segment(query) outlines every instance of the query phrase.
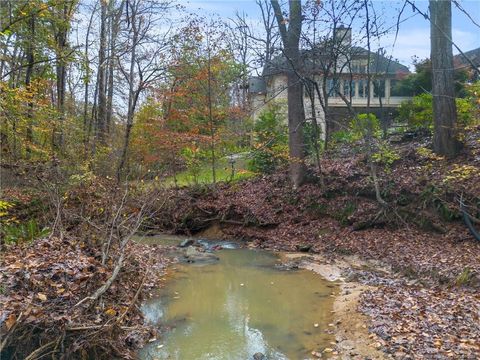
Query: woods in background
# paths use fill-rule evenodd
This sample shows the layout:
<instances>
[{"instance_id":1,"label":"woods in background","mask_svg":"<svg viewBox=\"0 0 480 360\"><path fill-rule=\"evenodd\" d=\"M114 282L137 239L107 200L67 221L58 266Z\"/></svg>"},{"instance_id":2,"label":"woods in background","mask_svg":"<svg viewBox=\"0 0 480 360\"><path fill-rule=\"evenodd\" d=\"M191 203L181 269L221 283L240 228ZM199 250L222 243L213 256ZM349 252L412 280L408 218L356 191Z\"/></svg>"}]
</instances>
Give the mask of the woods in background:
<instances>
[{"instance_id":1,"label":"woods in background","mask_svg":"<svg viewBox=\"0 0 480 360\"><path fill-rule=\"evenodd\" d=\"M2 157L4 161L48 161L55 158L71 170L88 169L100 175L122 179L143 177L149 170L158 175L176 176L177 172L200 162L208 165L214 183L228 156L251 151L259 146L251 118L248 78L264 68L272 68L281 55L288 60L288 96L289 156L292 183L297 187L304 182L307 159L311 155L320 170L321 153L333 137L334 120L330 117L329 96L343 96L339 90L340 75L350 66L343 40L337 43L335 37L344 24L359 26L359 41L367 44L369 55L374 41L393 29L385 29L371 1L313 2L290 1L288 6L277 1L257 0L262 22L259 26L253 26L247 15L238 13L234 20L206 18L187 12L181 5L170 0L14 0L1 2L0 63ZM448 115L450 123L446 127L438 101L442 96L436 94L447 86L455 86L451 75L441 87L433 85L435 112L435 150L440 154L455 155L459 137L456 130L454 118ZM434 69L439 66L437 53L447 53L441 49L453 47L443 20L448 25L451 14L445 13L443 17L432 19L432 34L437 33L432 51ZM315 55L320 43L331 55L328 59L319 54L308 65L301 54L307 49ZM376 68L368 66L367 94L376 86ZM351 94L342 98L353 119L358 115L353 108ZM309 96L311 108L306 118L303 99ZM318 111L325 113L325 125L319 124ZM332 93L329 87L332 80L338 93ZM432 0L432 17L438 4ZM329 76L318 77L317 68ZM304 126L310 139L306 141Z\"/></svg>"},{"instance_id":2,"label":"woods in background","mask_svg":"<svg viewBox=\"0 0 480 360\"><path fill-rule=\"evenodd\" d=\"M225 23L207 20L187 13L179 5L169 1L146 0L81 1L74 0L40 1L6 1L1 3L1 77L2 155L5 160L49 160L54 157L67 163L72 167L86 166L102 175L117 176L119 180L132 171L132 166L141 173L155 159L165 166L172 159L171 169L162 169L166 171L174 170L175 160L188 149L200 148L215 166L216 149L230 138L233 145L241 140L232 138L230 131L246 118L246 97L235 103L231 89L244 69L236 60L234 50L229 44L227 35L231 35ZM132 140L136 150L130 149ZM138 121L139 130L134 129Z\"/></svg>"}]
</instances>

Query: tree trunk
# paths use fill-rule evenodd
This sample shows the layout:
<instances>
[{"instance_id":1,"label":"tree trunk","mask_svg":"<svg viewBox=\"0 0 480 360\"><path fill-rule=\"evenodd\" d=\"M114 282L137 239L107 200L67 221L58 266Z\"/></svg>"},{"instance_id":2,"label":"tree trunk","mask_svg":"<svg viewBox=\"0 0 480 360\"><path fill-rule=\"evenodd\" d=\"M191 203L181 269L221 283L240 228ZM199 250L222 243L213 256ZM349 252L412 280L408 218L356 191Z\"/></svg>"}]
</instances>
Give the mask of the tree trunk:
<instances>
[{"instance_id":1,"label":"tree trunk","mask_svg":"<svg viewBox=\"0 0 480 360\"><path fill-rule=\"evenodd\" d=\"M97 126L96 130L98 139L101 144L105 144L106 132L106 38L107 34L106 23L107 1L103 0L100 0L101 11L100 39L98 73L98 99Z\"/></svg>"},{"instance_id":2,"label":"tree trunk","mask_svg":"<svg viewBox=\"0 0 480 360\"><path fill-rule=\"evenodd\" d=\"M67 2L64 2L61 15L61 19L58 25L58 30L56 36L56 81L57 109L59 116L59 123L54 126L52 137L52 151L59 147L61 148L63 144L63 122L65 114L65 102L66 80L66 66L65 51L67 47L67 38L70 21L69 8Z\"/></svg>"},{"instance_id":3,"label":"tree trunk","mask_svg":"<svg viewBox=\"0 0 480 360\"><path fill-rule=\"evenodd\" d=\"M83 140L85 152L85 158L89 157L88 156L88 146L90 133L89 124L91 125L91 119L88 118L89 89L90 81L90 73L91 71L89 65L89 40L93 19L95 12L95 8L91 14L89 22L86 33L86 37L84 55L84 66L85 70L84 83L84 96L83 119Z\"/></svg>"},{"instance_id":4,"label":"tree trunk","mask_svg":"<svg viewBox=\"0 0 480 360\"><path fill-rule=\"evenodd\" d=\"M141 88L141 83L139 83L138 87L135 91L135 66L137 59L136 49L137 50L139 31L137 22L136 5L135 3L131 8L131 15L130 15L132 30L132 47L130 50L130 66L128 75L129 91L128 104L126 128L123 147L119 164L117 168L117 182L120 183L122 171L126 163L131 130L133 126L134 114ZM138 75L141 79L141 74Z\"/></svg>"},{"instance_id":5,"label":"tree trunk","mask_svg":"<svg viewBox=\"0 0 480 360\"><path fill-rule=\"evenodd\" d=\"M312 126L312 145L314 149L315 153L315 157L317 165L319 176L320 182L323 189L324 186L324 181L323 177L320 156L320 149L319 145L320 137L320 133L321 131L318 125L316 109L315 100L315 81L311 81L309 85L310 89L308 93L310 101L311 116Z\"/></svg>"},{"instance_id":6,"label":"tree trunk","mask_svg":"<svg viewBox=\"0 0 480 360\"><path fill-rule=\"evenodd\" d=\"M288 31L286 25L287 21L284 18L278 1L272 0L271 2L274 10L284 47L284 55L287 59L289 66L287 77L288 80L287 85L289 140L290 166L290 177L295 188L301 186L305 179L306 169L304 161L305 155L303 128L305 121L305 116L303 98L303 84L299 78L298 73L302 68L299 46L302 24L302 5L300 0L289 0L289 7L290 13Z\"/></svg>"},{"instance_id":7,"label":"tree trunk","mask_svg":"<svg viewBox=\"0 0 480 360\"><path fill-rule=\"evenodd\" d=\"M288 116L289 138L290 168L290 176L295 188L301 186L304 181L306 170L304 161L305 155L303 129L305 118L303 99L303 84L295 73L288 73Z\"/></svg>"},{"instance_id":8,"label":"tree trunk","mask_svg":"<svg viewBox=\"0 0 480 360\"><path fill-rule=\"evenodd\" d=\"M116 52L117 40L120 24L120 18L123 12L124 5L125 1L122 1L118 9L113 8L114 3L115 2L111 1L109 10L111 19L110 34L110 51L108 63L108 81L107 92L106 115L106 131L109 135L111 133L112 125L113 99L114 73L115 64L116 60Z\"/></svg>"},{"instance_id":9,"label":"tree trunk","mask_svg":"<svg viewBox=\"0 0 480 360\"><path fill-rule=\"evenodd\" d=\"M26 54L27 59L28 63L26 71L25 82L25 86L28 92L31 92L31 77L32 77L35 60L34 42L35 40L35 16L32 14L29 19L29 37ZM33 99L28 104L27 114L26 115L27 119L26 138L26 155L28 159L31 157L31 148L33 141L33 131L32 127L33 117Z\"/></svg>"},{"instance_id":10,"label":"tree trunk","mask_svg":"<svg viewBox=\"0 0 480 360\"><path fill-rule=\"evenodd\" d=\"M434 124L434 150L437 154L449 157L453 157L457 155L461 149L461 144L458 140L457 135L456 120L457 116L455 98L453 59L451 35L452 37L451 20L451 0L429 0L431 19L430 18L432 78L433 108Z\"/></svg>"},{"instance_id":11,"label":"tree trunk","mask_svg":"<svg viewBox=\"0 0 480 360\"><path fill-rule=\"evenodd\" d=\"M210 138L211 144L210 143L211 151L211 160L212 178L214 186L216 185L216 164L215 143L215 127L213 115L212 110L213 106L212 101L212 86L211 81L212 83L211 60L211 51L209 37L211 35L207 34L208 60L208 99L209 121Z\"/></svg>"}]
</instances>

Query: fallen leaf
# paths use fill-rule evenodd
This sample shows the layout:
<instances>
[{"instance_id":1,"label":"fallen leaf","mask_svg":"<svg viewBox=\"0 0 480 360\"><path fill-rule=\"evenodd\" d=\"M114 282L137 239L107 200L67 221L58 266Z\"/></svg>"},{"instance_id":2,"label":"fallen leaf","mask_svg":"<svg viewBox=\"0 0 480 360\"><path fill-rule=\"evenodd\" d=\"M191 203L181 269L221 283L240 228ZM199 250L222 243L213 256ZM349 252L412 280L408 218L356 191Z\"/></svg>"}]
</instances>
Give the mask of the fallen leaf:
<instances>
[{"instance_id":1,"label":"fallen leaf","mask_svg":"<svg viewBox=\"0 0 480 360\"><path fill-rule=\"evenodd\" d=\"M5 322L8 331L9 330L13 327L12 326L16 323L16 316L12 312Z\"/></svg>"},{"instance_id":2,"label":"fallen leaf","mask_svg":"<svg viewBox=\"0 0 480 360\"><path fill-rule=\"evenodd\" d=\"M47 301L47 296L45 294L41 293L37 293L37 297L42 301Z\"/></svg>"},{"instance_id":3,"label":"fallen leaf","mask_svg":"<svg viewBox=\"0 0 480 360\"><path fill-rule=\"evenodd\" d=\"M116 314L116 310L115 310L111 308L110 308L106 310L105 313L106 314L109 316L115 316Z\"/></svg>"}]
</instances>

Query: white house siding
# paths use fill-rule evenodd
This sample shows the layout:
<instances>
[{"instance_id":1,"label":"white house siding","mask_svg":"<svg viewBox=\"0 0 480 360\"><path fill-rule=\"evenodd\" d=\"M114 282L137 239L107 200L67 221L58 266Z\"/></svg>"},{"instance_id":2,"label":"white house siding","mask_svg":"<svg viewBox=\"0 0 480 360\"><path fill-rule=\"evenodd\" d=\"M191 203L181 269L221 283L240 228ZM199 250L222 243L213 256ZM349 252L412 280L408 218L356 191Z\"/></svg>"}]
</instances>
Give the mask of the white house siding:
<instances>
[{"instance_id":1,"label":"white house siding","mask_svg":"<svg viewBox=\"0 0 480 360\"><path fill-rule=\"evenodd\" d=\"M288 108L287 101L287 77L282 74L270 76L267 82L267 90L266 94L251 94L252 114L254 122L267 107L271 101L282 104L285 114L284 118L287 123L287 112ZM373 83L370 84L371 91L370 98L370 107L377 108L381 106L389 108L396 108L404 101L410 99L407 97L391 96L391 79L385 78L385 96L381 98L381 105L379 97L373 97ZM357 108L366 108L368 101L368 94L366 93L367 83L366 79L355 79L351 85L352 107ZM320 125L323 139L325 132L325 116L321 104L317 95L315 93L315 106L317 123ZM333 108L342 107L347 108L342 98L332 96L328 98L328 105ZM310 98L304 93L304 104L306 120L312 121ZM345 86L350 86L350 80L344 80L349 85L345 85L344 81L339 81L340 91L349 97L348 91ZM315 80L321 85L321 75Z\"/></svg>"}]
</instances>

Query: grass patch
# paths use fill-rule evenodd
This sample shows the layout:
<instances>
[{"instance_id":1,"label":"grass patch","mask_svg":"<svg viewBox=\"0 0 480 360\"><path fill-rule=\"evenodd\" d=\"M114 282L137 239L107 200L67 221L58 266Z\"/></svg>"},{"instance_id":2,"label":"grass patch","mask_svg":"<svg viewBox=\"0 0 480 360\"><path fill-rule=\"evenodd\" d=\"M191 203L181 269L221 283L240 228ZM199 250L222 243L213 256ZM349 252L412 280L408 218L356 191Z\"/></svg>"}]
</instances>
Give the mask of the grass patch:
<instances>
[{"instance_id":1,"label":"grass patch","mask_svg":"<svg viewBox=\"0 0 480 360\"><path fill-rule=\"evenodd\" d=\"M255 176L255 173L246 169L246 161L243 159L237 159L235 162L233 172L232 170L232 166L225 157L217 160L217 162L215 170L217 182L226 182L242 180ZM188 186L200 184L209 184L213 183L213 175L210 163L204 163L195 174L192 171L188 170L176 174L176 182L177 186ZM175 177L172 176L165 179L164 184L167 186L175 186Z\"/></svg>"},{"instance_id":2,"label":"grass patch","mask_svg":"<svg viewBox=\"0 0 480 360\"><path fill-rule=\"evenodd\" d=\"M30 242L37 238L47 236L50 232L48 228L41 229L35 219L31 219L24 223L15 223L7 224L3 225L2 232L3 240L7 245L12 244L17 244L23 242Z\"/></svg>"},{"instance_id":3,"label":"grass patch","mask_svg":"<svg viewBox=\"0 0 480 360\"><path fill-rule=\"evenodd\" d=\"M332 217L338 221L343 225L345 226L350 224L349 217L355 212L356 208L356 204L355 204L351 202L347 202L344 207L338 210L338 212L333 212Z\"/></svg>"},{"instance_id":4,"label":"grass patch","mask_svg":"<svg viewBox=\"0 0 480 360\"><path fill-rule=\"evenodd\" d=\"M457 276L455 280L455 284L458 286L465 286L470 285L474 277L474 273L473 272L469 267L465 267L461 273Z\"/></svg>"}]
</instances>

